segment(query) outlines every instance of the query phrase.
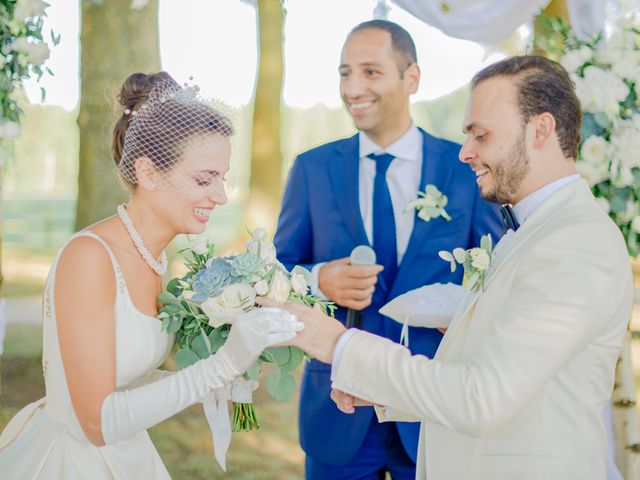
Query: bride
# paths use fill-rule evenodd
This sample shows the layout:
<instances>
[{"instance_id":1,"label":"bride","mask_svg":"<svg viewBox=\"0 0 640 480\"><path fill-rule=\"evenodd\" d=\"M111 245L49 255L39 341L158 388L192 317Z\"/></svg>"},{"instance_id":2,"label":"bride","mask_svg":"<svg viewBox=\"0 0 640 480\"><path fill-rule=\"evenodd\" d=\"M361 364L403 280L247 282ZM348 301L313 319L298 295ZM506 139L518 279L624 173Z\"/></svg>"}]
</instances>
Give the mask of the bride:
<instances>
[{"instance_id":1,"label":"bride","mask_svg":"<svg viewBox=\"0 0 640 480\"><path fill-rule=\"evenodd\" d=\"M128 204L118 207L117 215L103 220L72 236L55 258L43 294L43 369L47 396L25 407L11 420L0 437L0 479L98 479L169 478L169 474L149 438L146 429L185 409L243 373L266 347L293 338L301 327L293 315L276 308L261 308L236 318L225 345L214 355L174 374L154 370L166 359L175 339L161 329L161 322L155 318L158 308L156 297L162 291L161 278L168 266L164 248L178 234L201 234L214 207L226 203L224 176L229 168L231 126L227 118L197 98L193 89L180 87L166 72L149 75L134 73L123 84L118 99L124 110L113 131L113 155L120 176L132 189Z\"/></svg>"}]
</instances>

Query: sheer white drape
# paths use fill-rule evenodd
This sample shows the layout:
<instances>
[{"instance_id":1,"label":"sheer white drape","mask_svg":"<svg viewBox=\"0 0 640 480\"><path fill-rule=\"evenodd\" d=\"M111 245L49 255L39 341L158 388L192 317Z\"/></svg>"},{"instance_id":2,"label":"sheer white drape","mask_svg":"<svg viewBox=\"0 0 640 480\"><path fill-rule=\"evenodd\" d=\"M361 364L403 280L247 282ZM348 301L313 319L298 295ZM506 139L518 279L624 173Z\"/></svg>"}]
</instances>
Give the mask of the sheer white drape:
<instances>
[{"instance_id":1,"label":"sheer white drape","mask_svg":"<svg viewBox=\"0 0 640 480\"><path fill-rule=\"evenodd\" d=\"M449 36L480 42L496 42L508 37L521 25L529 20L548 4L550 0L449 0L445 1L405 0L392 0L392 2L426 23L439 29ZM588 39L602 30L604 21L606 0L567 0L570 22L577 35L584 39Z\"/></svg>"}]
</instances>

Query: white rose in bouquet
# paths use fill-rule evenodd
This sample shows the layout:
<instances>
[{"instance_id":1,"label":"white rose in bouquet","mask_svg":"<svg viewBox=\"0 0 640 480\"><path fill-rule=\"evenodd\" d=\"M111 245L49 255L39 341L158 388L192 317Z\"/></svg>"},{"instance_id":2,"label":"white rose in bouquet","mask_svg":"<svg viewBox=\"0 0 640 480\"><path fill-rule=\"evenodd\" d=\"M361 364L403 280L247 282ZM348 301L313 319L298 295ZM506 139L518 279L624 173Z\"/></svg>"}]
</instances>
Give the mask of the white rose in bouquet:
<instances>
[{"instance_id":1,"label":"white rose in bouquet","mask_svg":"<svg viewBox=\"0 0 640 480\"><path fill-rule=\"evenodd\" d=\"M258 241L249 241L246 247L248 252L252 253L258 257L268 266L273 265L276 261L276 250L274 245L270 243L266 242Z\"/></svg>"},{"instance_id":2,"label":"white rose in bouquet","mask_svg":"<svg viewBox=\"0 0 640 480\"><path fill-rule=\"evenodd\" d=\"M253 230L252 235L252 240L259 242L260 242L266 239L267 235L266 231L262 228L257 228Z\"/></svg>"},{"instance_id":3,"label":"white rose in bouquet","mask_svg":"<svg viewBox=\"0 0 640 480\"><path fill-rule=\"evenodd\" d=\"M281 303L285 303L288 300L291 289L291 285L287 277L283 272L278 270L274 274L271 283L269 291L267 297Z\"/></svg>"},{"instance_id":4,"label":"white rose in bouquet","mask_svg":"<svg viewBox=\"0 0 640 480\"><path fill-rule=\"evenodd\" d=\"M297 273L292 273L291 278L291 285L295 293L300 294L298 295L303 295L307 293L308 286L307 281L304 275Z\"/></svg>"},{"instance_id":5,"label":"white rose in bouquet","mask_svg":"<svg viewBox=\"0 0 640 480\"><path fill-rule=\"evenodd\" d=\"M199 306L209 319L209 325L216 328L228 323L232 323L236 315L251 310L255 304L256 292L249 284L237 283L225 287L221 294L216 297L208 299Z\"/></svg>"},{"instance_id":6,"label":"white rose in bouquet","mask_svg":"<svg viewBox=\"0 0 640 480\"><path fill-rule=\"evenodd\" d=\"M269 287L268 283L264 280L259 280L261 281L256 282L254 286L255 291L257 295L262 296L266 296L269 291Z\"/></svg>"},{"instance_id":7,"label":"white rose in bouquet","mask_svg":"<svg viewBox=\"0 0 640 480\"><path fill-rule=\"evenodd\" d=\"M207 237L204 235L199 235L190 238L189 244L189 248L197 254L202 255L208 253L207 241Z\"/></svg>"}]
</instances>

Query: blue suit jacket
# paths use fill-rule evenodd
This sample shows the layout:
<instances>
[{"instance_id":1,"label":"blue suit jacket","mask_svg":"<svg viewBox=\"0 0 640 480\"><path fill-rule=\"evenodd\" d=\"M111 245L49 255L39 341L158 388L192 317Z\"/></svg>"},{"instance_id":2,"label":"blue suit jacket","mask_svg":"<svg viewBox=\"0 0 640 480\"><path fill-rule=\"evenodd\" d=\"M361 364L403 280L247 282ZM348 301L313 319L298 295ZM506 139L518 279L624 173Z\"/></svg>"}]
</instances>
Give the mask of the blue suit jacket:
<instances>
[{"instance_id":1,"label":"blue suit jacket","mask_svg":"<svg viewBox=\"0 0 640 480\"><path fill-rule=\"evenodd\" d=\"M400 337L401 325L379 314L378 309L394 297L427 284L438 282L462 282L462 268L451 274L449 264L438 257L440 250L452 251L456 247L470 248L479 245L481 236L490 232L495 241L504 233L497 207L486 202L480 198L474 174L469 167L458 160L460 145L432 137L423 130L423 159L420 189L432 183L448 197L447 211L452 218L449 222L440 217L427 222L416 217L410 240L393 285L385 285L380 275L371 304L364 312L362 328L397 342ZM274 241L280 261L288 268L298 265L311 269L314 264L349 256L355 245L369 244L361 216L359 204L359 142L356 136L323 145L297 156L290 172ZM334 465L345 464L352 459L363 442L373 415L373 408L359 408L354 415L345 415L337 409L330 397L330 366L312 359L306 366L302 382L299 425L301 445L305 452L316 459ZM433 358L442 336L436 329L410 328L410 351ZM419 423L397 423L398 430L405 449L415 463L419 430ZM347 309L339 308L335 316L344 321Z\"/></svg>"}]
</instances>

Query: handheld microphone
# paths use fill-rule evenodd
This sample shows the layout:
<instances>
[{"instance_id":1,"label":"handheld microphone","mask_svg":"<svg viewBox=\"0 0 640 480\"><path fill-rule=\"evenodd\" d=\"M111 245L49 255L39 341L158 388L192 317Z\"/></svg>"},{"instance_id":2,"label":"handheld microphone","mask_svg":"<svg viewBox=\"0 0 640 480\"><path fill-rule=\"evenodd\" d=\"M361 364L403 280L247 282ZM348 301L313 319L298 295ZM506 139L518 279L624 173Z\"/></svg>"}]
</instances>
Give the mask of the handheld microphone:
<instances>
[{"instance_id":1,"label":"handheld microphone","mask_svg":"<svg viewBox=\"0 0 640 480\"><path fill-rule=\"evenodd\" d=\"M372 265L376 264L376 253L372 248L366 245L358 245L352 251L350 257L350 265L355 265L359 266ZM362 318L362 310L356 310L348 309L346 323L346 327L349 328L355 327L357 328L361 326Z\"/></svg>"}]
</instances>

